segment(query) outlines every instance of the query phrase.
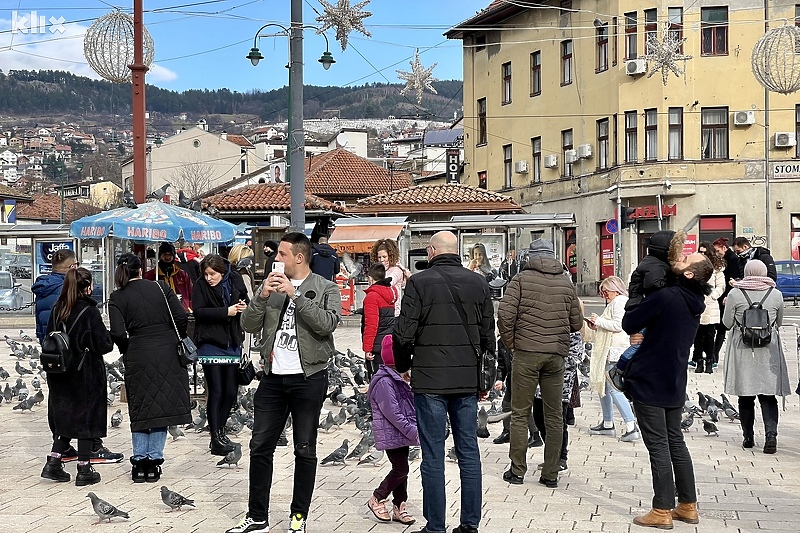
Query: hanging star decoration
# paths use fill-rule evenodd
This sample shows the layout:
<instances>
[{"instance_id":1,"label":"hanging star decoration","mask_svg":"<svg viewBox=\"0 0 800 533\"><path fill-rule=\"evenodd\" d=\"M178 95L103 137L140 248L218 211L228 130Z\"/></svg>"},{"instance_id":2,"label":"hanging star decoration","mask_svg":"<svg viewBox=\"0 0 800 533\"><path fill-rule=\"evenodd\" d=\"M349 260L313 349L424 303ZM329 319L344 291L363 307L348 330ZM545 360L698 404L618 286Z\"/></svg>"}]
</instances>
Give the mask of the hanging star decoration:
<instances>
[{"instance_id":1,"label":"hanging star decoration","mask_svg":"<svg viewBox=\"0 0 800 533\"><path fill-rule=\"evenodd\" d=\"M417 104L421 106L423 91L427 89L434 94L438 94L432 85L433 82L440 81L432 75L432 70L436 67L438 63L433 63L429 68L423 68L419 56L418 48L415 52L414 60L409 62L412 70L410 72L399 70L396 71L400 80L406 81L406 85L399 93L403 95L411 89L415 90L417 97Z\"/></svg>"},{"instance_id":2,"label":"hanging star decoration","mask_svg":"<svg viewBox=\"0 0 800 533\"><path fill-rule=\"evenodd\" d=\"M643 56L648 62L649 68L648 79L660 71L663 85L667 85L668 76L670 72L674 73L678 78L686 71L677 64L678 61L686 61L693 58L692 56L686 55L681 52L682 44L688 39L679 37L679 33L670 30L668 23L663 26L662 40L658 40L653 34L648 37L647 47L648 53Z\"/></svg>"},{"instance_id":3,"label":"hanging star decoration","mask_svg":"<svg viewBox=\"0 0 800 533\"><path fill-rule=\"evenodd\" d=\"M335 29L336 33L336 39L340 42L343 52L346 48L348 43L348 36L353 31L358 31L367 37L371 37L371 33L364 27L363 20L373 14L367 11L361 11L365 6L370 3L370 0L364 0L352 6L350 4L350 0L338 0L335 6L325 0L319 0L325 12L315 19L323 25L317 30L317 34L322 33L328 29Z\"/></svg>"}]
</instances>

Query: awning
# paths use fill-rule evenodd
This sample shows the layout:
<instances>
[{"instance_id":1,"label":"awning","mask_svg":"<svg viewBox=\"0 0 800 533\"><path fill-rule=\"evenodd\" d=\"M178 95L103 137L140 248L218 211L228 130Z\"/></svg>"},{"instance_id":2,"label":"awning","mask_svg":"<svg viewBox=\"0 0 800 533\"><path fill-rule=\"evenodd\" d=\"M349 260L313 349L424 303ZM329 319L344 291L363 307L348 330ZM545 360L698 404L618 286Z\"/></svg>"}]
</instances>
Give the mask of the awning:
<instances>
[{"instance_id":1,"label":"awning","mask_svg":"<svg viewBox=\"0 0 800 533\"><path fill-rule=\"evenodd\" d=\"M351 253L369 253L376 240L381 239L391 239L396 240L405 226L405 224L349 224L345 225L338 225L329 239L329 244L340 253L346 252Z\"/></svg>"}]
</instances>

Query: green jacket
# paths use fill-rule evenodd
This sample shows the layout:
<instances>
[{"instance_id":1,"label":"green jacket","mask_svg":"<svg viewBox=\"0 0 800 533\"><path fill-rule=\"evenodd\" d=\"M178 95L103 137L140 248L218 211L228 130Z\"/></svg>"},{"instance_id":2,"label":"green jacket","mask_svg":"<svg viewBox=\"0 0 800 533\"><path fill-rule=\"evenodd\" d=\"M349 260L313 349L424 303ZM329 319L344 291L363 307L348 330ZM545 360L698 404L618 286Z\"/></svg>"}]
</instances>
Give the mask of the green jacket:
<instances>
[{"instance_id":1,"label":"green jacket","mask_svg":"<svg viewBox=\"0 0 800 533\"><path fill-rule=\"evenodd\" d=\"M337 285L311 272L296 291L298 295L295 301L296 326L299 354L304 375L309 376L326 369L329 360L335 353L333 334L340 320L341 304L341 296ZM265 373L269 373L271 364L270 357L274 344L276 333L281 325L279 320L289 303L288 297L284 294L274 293L267 298L262 298L260 286L241 317L241 323L244 330L249 333L262 333L260 348L261 358Z\"/></svg>"}]
</instances>

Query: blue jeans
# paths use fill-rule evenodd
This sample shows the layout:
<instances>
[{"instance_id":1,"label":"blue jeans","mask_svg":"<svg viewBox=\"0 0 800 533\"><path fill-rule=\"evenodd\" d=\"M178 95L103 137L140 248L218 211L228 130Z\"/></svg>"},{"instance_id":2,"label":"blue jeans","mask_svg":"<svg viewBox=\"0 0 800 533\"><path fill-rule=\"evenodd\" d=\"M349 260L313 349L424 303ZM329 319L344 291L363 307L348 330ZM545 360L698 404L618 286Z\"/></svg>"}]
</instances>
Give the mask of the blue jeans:
<instances>
[{"instance_id":1,"label":"blue jeans","mask_svg":"<svg viewBox=\"0 0 800 533\"><path fill-rule=\"evenodd\" d=\"M422 455L421 469L423 494L423 515L427 521L426 530L432 533L446 533L446 503L444 470L446 421L449 415L460 474L461 505L460 524L477 528L481 517L482 497L482 482L480 456L477 439L477 394L455 395L415 394L415 404Z\"/></svg>"},{"instance_id":2,"label":"blue jeans","mask_svg":"<svg viewBox=\"0 0 800 533\"><path fill-rule=\"evenodd\" d=\"M603 417L603 422L614 422L612 402L616 406L625 423L634 422L634 415L630 403L623 393L618 391L608 384L608 379L606 379L605 388L605 395L600 398ZM606 366L606 371L614 367L614 363Z\"/></svg>"},{"instance_id":3,"label":"blue jeans","mask_svg":"<svg viewBox=\"0 0 800 533\"><path fill-rule=\"evenodd\" d=\"M621 371L624 371L628 363L633 357L641 346L641 344L638 344L630 346L621 354L617 363L615 367ZM646 334L646 327L639 332L642 335Z\"/></svg>"},{"instance_id":4,"label":"blue jeans","mask_svg":"<svg viewBox=\"0 0 800 533\"><path fill-rule=\"evenodd\" d=\"M136 431L132 432L132 444L133 452L132 459L138 461L146 458L153 459L163 459L163 452L167 436L167 427L154 428L144 431Z\"/></svg>"}]
</instances>

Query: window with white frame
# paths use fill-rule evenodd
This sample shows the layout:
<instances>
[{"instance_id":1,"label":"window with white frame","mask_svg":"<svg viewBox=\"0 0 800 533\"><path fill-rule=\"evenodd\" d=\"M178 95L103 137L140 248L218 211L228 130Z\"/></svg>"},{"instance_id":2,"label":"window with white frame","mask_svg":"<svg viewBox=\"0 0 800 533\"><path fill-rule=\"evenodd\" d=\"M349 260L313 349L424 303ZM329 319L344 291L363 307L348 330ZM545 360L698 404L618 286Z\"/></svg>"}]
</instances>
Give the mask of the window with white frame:
<instances>
[{"instance_id":1,"label":"window with white frame","mask_svg":"<svg viewBox=\"0 0 800 533\"><path fill-rule=\"evenodd\" d=\"M532 155L531 175L533 184L541 182L542 161L541 144L541 137L535 137L531 139Z\"/></svg>"},{"instance_id":2,"label":"window with white frame","mask_svg":"<svg viewBox=\"0 0 800 533\"><path fill-rule=\"evenodd\" d=\"M717 107L715 108L702 108L701 113L701 158L709 160L728 159L728 107Z\"/></svg>"},{"instance_id":3,"label":"window with white frame","mask_svg":"<svg viewBox=\"0 0 800 533\"><path fill-rule=\"evenodd\" d=\"M512 99L512 84L511 61L503 64L501 68L502 80L502 104L505 105L511 103Z\"/></svg>"},{"instance_id":4,"label":"window with white frame","mask_svg":"<svg viewBox=\"0 0 800 533\"><path fill-rule=\"evenodd\" d=\"M683 107L670 107L668 111L668 158L671 160L678 160L683 159Z\"/></svg>"},{"instance_id":5,"label":"window with white frame","mask_svg":"<svg viewBox=\"0 0 800 533\"><path fill-rule=\"evenodd\" d=\"M657 160L658 152L658 137L657 132L658 116L657 109L645 109L645 160L652 161Z\"/></svg>"},{"instance_id":6,"label":"window with white frame","mask_svg":"<svg viewBox=\"0 0 800 533\"><path fill-rule=\"evenodd\" d=\"M638 57L637 48L637 12L630 12L624 14L625 20L625 59L635 59Z\"/></svg>"},{"instance_id":7,"label":"window with white frame","mask_svg":"<svg viewBox=\"0 0 800 533\"><path fill-rule=\"evenodd\" d=\"M561 72L562 76L561 81L561 85L567 85L572 83L573 79L573 44L572 40L567 40L561 42Z\"/></svg>"},{"instance_id":8,"label":"window with white frame","mask_svg":"<svg viewBox=\"0 0 800 533\"><path fill-rule=\"evenodd\" d=\"M597 165L598 170L608 169L609 165L609 119L605 118L597 121Z\"/></svg>"},{"instance_id":9,"label":"window with white frame","mask_svg":"<svg viewBox=\"0 0 800 533\"><path fill-rule=\"evenodd\" d=\"M477 99L478 130L477 141L477 145L485 145L487 142L487 119L486 98Z\"/></svg>"},{"instance_id":10,"label":"window with white frame","mask_svg":"<svg viewBox=\"0 0 800 533\"><path fill-rule=\"evenodd\" d=\"M512 166L512 145L503 145L504 169L504 188L508 189L511 188L512 176L513 169Z\"/></svg>"},{"instance_id":11,"label":"window with white frame","mask_svg":"<svg viewBox=\"0 0 800 533\"><path fill-rule=\"evenodd\" d=\"M644 10L644 34L645 44L644 49L646 54L651 53L653 45L651 43L658 38L657 31L657 9L648 9Z\"/></svg>"},{"instance_id":12,"label":"window with white frame","mask_svg":"<svg viewBox=\"0 0 800 533\"><path fill-rule=\"evenodd\" d=\"M636 111L625 111L625 161L629 163L637 162L638 158L637 148L638 144L638 126L637 121L638 119Z\"/></svg>"},{"instance_id":13,"label":"window with white frame","mask_svg":"<svg viewBox=\"0 0 800 533\"><path fill-rule=\"evenodd\" d=\"M609 44L608 24L606 23L597 28L597 55L596 72L602 72L608 70Z\"/></svg>"},{"instance_id":14,"label":"window with white frame","mask_svg":"<svg viewBox=\"0 0 800 533\"><path fill-rule=\"evenodd\" d=\"M571 129L561 131L562 137L562 143L563 177L573 177L573 163L568 161L566 156L568 151L573 149L573 130Z\"/></svg>"},{"instance_id":15,"label":"window with white frame","mask_svg":"<svg viewBox=\"0 0 800 533\"><path fill-rule=\"evenodd\" d=\"M531 70L530 91L530 96L537 96L541 94L541 51L536 51L530 54L530 66Z\"/></svg>"}]
</instances>

